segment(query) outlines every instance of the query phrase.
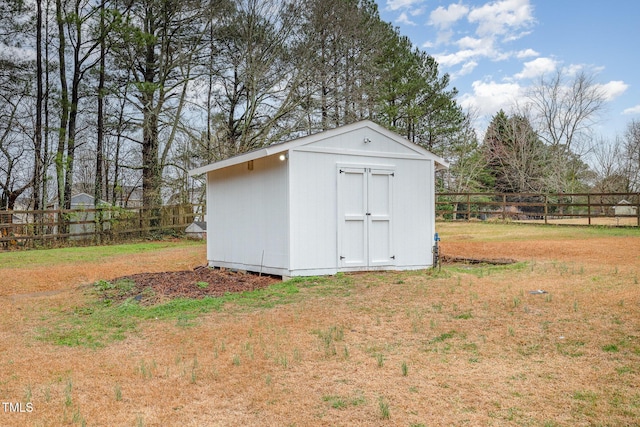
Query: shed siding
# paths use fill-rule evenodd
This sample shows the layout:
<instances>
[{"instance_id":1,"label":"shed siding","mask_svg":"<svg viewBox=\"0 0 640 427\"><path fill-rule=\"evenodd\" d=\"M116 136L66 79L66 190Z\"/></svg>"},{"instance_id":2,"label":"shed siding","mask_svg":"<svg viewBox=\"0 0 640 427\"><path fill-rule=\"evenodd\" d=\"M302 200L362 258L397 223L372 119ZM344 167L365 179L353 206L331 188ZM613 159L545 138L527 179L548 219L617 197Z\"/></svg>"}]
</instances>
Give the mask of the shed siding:
<instances>
[{"instance_id":1,"label":"shed siding","mask_svg":"<svg viewBox=\"0 0 640 427\"><path fill-rule=\"evenodd\" d=\"M336 196L335 156L325 154L291 151L289 157L291 178L290 185L290 234L291 238L290 267L291 271L312 269L320 271L326 270L330 273L336 270L336 256L337 203Z\"/></svg>"},{"instance_id":2,"label":"shed siding","mask_svg":"<svg viewBox=\"0 0 640 427\"><path fill-rule=\"evenodd\" d=\"M432 254L433 236L435 228L434 205L434 166L432 160L405 160L396 174L395 179L394 196L395 234L396 238L395 249L399 267L403 269L415 269L422 268L432 265Z\"/></svg>"},{"instance_id":3,"label":"shed siding","mask_svg":"<svg viewBox=\"0 0 640 427\"><path fill-rule=\"evenodd\" d=\"M290 218L291 254L290 263L291 275L326 274L350 270L338 267L338 252L337 166L372 167L394 168L394 177L392 234L393 238L392 247L396 256L396 266L380 268L414 269L423 268L431 265L431 251L434 228L433 181L433 161L425 159L408 159L369 157L364 155L338 155L313 152L291 151L290 156Z\"/></svg>"},{"instance_id":4,"label":"shed siding","mask_svg":"<svg viewBox=\"0 0 640 427\"><path fill-rule=\"evenodd\" d=\"M287 274L282 271L288 269L288 205L287 162L280 161L277 155L253 160L253 170L249 170L247 162L208 173L207 204L208 242L207 246L209 265L235 268L277 274Z\"/></svg>"}]
</instances>

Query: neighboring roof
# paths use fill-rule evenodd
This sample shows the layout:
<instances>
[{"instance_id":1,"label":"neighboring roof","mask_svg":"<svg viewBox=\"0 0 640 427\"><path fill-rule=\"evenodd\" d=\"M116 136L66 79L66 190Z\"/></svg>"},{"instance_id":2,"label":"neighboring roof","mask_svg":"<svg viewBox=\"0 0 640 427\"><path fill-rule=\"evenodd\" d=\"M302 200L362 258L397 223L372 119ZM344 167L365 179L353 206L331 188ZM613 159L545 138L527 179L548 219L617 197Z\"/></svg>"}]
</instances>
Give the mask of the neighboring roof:
<instances>
[{"instance_id":1,"label":"neighboring roof","mask_svg":"<svg viewBox=\"0 0 640 427\"><path fill-rule=\"evenodd\" d=\"M282 143L271 145L204 166L189 171L189 175L193 176L236 165L245 162L265 157L287 151L309 144L338 135L363 128L369 128L433 160L436 164L436 170L448 168L448 163L443 159L435 155L422 147L391 131L369 120L364 120L307 136Z\"/></svg>"},{"instance_id":2,"label":"neighboring roof","mask_svg":"<svg viewBox=\"0 0 640 427\"><path fill-rule=\"evenodd\" d=\"M71 205L76 207L80 205L85 206L94 206L94 196L83 192L78 193L72 194L71 199ZM56 198L50 202L48 206L56 205L58 200L56 196ZM105 205L110 204L103 200L99 200L101 205Z\"/></svg>"},{"instance_id":3,"label":"neighboring roof","mask_svg":"<svg viewBox=\"0 0 640 427\"><path fill-rule=\"evenodd\" d=\"M194 222L190 224L187 228L191 227L192 228L196 227L203 231L205 231L207 230L207 226L206 222L202 221L194 221ZM192 227L193 226L195 227Z\"/></svg>"},{"instance_id":4,"label":"neighboring roof","mask_svg":"<svg viewBox=\"0 0 640 427\"><path fill-rule=\"evenodd\" d=\"M89 205L93 205L94 201L94 197L93 196L83 192L79 193L78 193L71 196L71 204L74 205L80 204Z\"/></svg>"}]
</instances>

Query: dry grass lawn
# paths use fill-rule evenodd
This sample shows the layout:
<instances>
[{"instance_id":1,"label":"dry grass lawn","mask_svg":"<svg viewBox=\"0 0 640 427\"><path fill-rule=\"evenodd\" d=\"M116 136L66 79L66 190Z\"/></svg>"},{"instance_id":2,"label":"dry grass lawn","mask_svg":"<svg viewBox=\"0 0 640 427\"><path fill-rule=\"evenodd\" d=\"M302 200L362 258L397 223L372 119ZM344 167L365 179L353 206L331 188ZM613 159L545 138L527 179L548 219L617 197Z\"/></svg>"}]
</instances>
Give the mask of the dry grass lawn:
<instances>
[{"instance_id":1,"label":"dry grass lawn","mask_svg":"<svg viewBox=\"0 0 640 427\"><path fill-rule=\"evenodd\" d=\"M0 426L87 426L365 425L436 426L442 425L605 426L637 426L640 419L640 231L632 229L545 227L527 225L440 223L443 253L451 256L516 259L520 262L508 266L446 265L439 271L369 273L287 282L270 293L257 293L218 305L185 310L185 315L136 317L124 308L98 306L88 284L132 273L188 269L205 263L204 244L165 243L132 253L126 246L93 256L95 249L0 253ZM61 342L60 335L87 326L95 339ZM24 412L12 411L19 402ZM539 288L547 293L530 294Z\"/></svg>"}]
</instances>

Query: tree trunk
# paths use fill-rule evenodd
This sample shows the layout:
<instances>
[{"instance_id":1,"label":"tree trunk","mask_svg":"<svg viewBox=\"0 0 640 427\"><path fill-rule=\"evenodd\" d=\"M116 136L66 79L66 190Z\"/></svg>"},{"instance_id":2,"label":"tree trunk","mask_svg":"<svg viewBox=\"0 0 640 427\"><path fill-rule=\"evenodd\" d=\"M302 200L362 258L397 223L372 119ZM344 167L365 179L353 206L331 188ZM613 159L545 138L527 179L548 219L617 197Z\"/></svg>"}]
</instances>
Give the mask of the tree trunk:
<instances>
[{"instance_id":1,"label":"tree trunk","mask_svg":"<svg viewBox=\"0 0 640 427\"><path fill-rule=\"evenodd\" d=\"M96 154L96 163L94 187L94 206L97 207L103 197L103 188L104 136L104 114L103 110L104 102L105 70L105 64L106 46L105 37L106 37L104 16L105 10L105 0L102 0L100 6L100 44L99 81L97 91L97 131Z\"/></svg>"},{"instance_id":2,"label":"tree trunk","mask_svg":"<svg viewBox=\"0 0 640 427\"><path fill-rule=\"evenodd\" d=\"M35 211L40 210L40 196L41 192L47 189L41 190L43 164L42 163L42 119L43 97L43 84L42 55L42 9L41 0L37 0L36 25L36 82L37 86L36 103L36 116L34 142L35 146L34 155L33 186L33 208Z\"/></svg>"},{"instance_id":3,"label":"tree trunk","mask_svg":"<svg viewBox=\"0 0 640 427\"><path fill-rule=\"evenodd\" d=\"M65 145L67 138L67 129L69 118L69 109L68 88L66 74L65 45L65 33L62 0L56 0L56 18L58 29L59 45L58 49L59 63L60 95L60 125L58 131L58 142L55 162L56 166L56 170L58 201L58 205L59 209L63 209L66 205L65 194L65 168L66 164L65 153ZM67 223L64 218L64 215L58 215L58 232L65 235L67 231Z\"/></svg>"}]
</instances>

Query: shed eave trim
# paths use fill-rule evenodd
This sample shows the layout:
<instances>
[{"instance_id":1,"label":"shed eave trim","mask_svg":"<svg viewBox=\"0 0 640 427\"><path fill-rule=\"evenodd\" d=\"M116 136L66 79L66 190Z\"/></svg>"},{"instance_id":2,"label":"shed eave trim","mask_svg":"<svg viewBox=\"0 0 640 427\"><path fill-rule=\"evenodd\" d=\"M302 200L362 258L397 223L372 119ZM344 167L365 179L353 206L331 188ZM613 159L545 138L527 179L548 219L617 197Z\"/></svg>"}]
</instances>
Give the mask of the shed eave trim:
<instances>
[{"instance_id":1,"label":"shed eave trim","mask_svg":"<svg viewBox=\"0 0 640 427\"><path fill-rule=\"evenodd\" d=\"M340 154L361 156L368 157L402 158L403 159L424 159L425 157L419 154L392 153L386 152L369 152L360 150L346 149L339 149L324 147L317 147L312 145L308 146L299 147L291 151L309 152L327 154Z\"/></svg>"},{"instance_id":2,"label":"shed eave trim","mask_svg":"<svg viewBox=\"0 0 640 427\"><path fill-rule=\"evenodd\" d=\"M271 146L227 159L194 169L189 171L189 176L195 176L227 167L236 165L241 163L266 157L286 151L288 151L286 144L280 144Z\"/></svg>"}]
</instances>

